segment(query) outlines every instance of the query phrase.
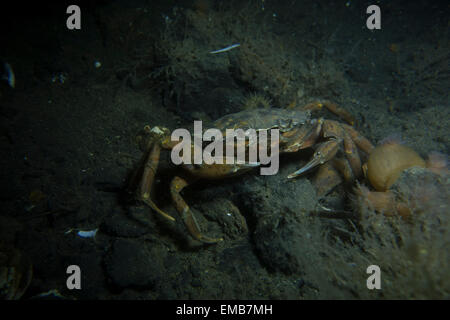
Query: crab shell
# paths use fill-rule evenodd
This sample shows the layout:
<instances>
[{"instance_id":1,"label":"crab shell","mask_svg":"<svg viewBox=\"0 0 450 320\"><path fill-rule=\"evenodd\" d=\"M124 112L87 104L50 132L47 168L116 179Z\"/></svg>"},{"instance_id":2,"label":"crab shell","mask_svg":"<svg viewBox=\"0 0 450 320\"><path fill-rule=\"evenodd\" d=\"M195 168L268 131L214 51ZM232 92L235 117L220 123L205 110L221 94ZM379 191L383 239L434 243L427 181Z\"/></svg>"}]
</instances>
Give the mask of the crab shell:
<instances>
[{"instance_id":1,"label":"crab shell","mask_svg":"<svg viewBox=\"0 0 450 320\"><path fill-rule=\"evenodd\" d=\"M311 114L309 111L291 110L276 108L269 109L258 109L244 110L238 113L227 115L213 122L212 127L216 128L225 133L225 129L243 129L244 131L248 129L259 129L257 130L265 129L278 128L281 132L285 132L291 129L306 124L311 118Z\"/></svg>"}]
</instances>

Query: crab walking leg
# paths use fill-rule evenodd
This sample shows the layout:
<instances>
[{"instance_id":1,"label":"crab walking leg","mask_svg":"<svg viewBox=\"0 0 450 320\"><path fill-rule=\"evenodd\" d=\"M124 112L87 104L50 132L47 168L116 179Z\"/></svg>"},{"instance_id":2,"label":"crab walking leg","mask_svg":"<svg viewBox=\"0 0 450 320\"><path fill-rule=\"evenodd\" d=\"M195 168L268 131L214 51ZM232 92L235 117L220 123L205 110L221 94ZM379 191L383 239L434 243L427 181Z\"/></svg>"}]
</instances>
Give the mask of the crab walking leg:
<instances>
[{"instance_id":1,"label":"crab walking leg","mask_svg":"<svg viewBox=\"0 0 450 320\"><path fill-rule=\"evenodd\" d=\"M192 212L189 207L180 194L181 190L188 185L187 181L179 177L174 177L173 181L172 179L170 190L173 201L177 210L181 216L187 228L192 236L196 239L202 242L207 243L216 243L223 240L223 238L211 238L206 236L202 234L199 226Z\"/></svg>"},{"instance_id":2,"label":"crab walking leg","mask_svg":"<svg viewBox=\"0 0 450 320\"><path fill-rule=\"evenodd\" d=\"M342 124L343 129L349 134L351 138L357 146L360 149L367 154L371 154L370 153L374 148L373 144L366 138L360 134L351 126L344 124Z\"/></svg>"},{"instance_id":3,"label":"crab walking leg","mask_svg":"<svg viewBox=\"0 0 450 320\"><path fill-rule=\"evenodd\" d=\"M344 147L345 155L351 168L354 175L354 177L359 178L362 174L362 166L360 157L357 148L355 144L348 133L344 130Z\"/></svg>"},{"instance_id":4,"label":"crab walking leg","mask_svg":"<svg viewBox=\"0 0 450 320\"><path fill-rule=\"evenodd\" d=\"M336 160L335 165L336 169L342 173L346 181L348 182L360 177L362 173L361 166L361 162L358 150L356 145L352 138L352 136L349 131L344 128L344 126L348 128L352 128L352 127L333 120L325 120L323 126L323 136L326 137L338 138L342 139L343 143L343 148L345 155L346 159ZM355 138L361 137L366 139L358 134L359 135ZM355 130L354 133L358 133Z\"/></svg>"},{"instance_id":5,"label":"crab walking leg","mask_svg":"<svg viewBox=\"0 0 450 320\"><path fill-rule=\"evenodd\" d=\"M156 204L152 201L150 197L151 189L159 162L161 148L158 143L153 143L153 144L145 162L143 172L142 179L139 185L139 190L138 195L139 199L164 217L172 221L176 221L174 218L158 208Z\"/></svg>"},{"instance_id":6,"label":"crab walking leg","mask_svg":"<svg viewBox=\"0 0 450 320\"><path fill-rule=\"evenodd\" d=\"M350 164L347 158L336 158L334 159L333 160L333 167L339 172L346 182L350 182L354 181L355 177L354 173Z\"/></svg>"}]
</instances>

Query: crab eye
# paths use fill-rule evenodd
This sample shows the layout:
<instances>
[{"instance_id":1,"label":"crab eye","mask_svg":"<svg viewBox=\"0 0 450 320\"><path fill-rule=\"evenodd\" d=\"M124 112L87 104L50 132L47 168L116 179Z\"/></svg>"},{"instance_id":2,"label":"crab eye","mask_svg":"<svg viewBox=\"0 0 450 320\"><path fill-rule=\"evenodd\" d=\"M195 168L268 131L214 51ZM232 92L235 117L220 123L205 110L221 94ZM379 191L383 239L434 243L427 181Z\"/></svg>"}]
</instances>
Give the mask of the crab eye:
<instances>
[{"instance_id":1,"label":"crab eye","mask_svg":"<svg viewBox=\"0 0 450 320\"><path fill-rule=\"evenodd\" d=\"M292 119L280 119L279 122L279 127L282 128L290 128L292 124Z\"/></svg>"}]
</instances>

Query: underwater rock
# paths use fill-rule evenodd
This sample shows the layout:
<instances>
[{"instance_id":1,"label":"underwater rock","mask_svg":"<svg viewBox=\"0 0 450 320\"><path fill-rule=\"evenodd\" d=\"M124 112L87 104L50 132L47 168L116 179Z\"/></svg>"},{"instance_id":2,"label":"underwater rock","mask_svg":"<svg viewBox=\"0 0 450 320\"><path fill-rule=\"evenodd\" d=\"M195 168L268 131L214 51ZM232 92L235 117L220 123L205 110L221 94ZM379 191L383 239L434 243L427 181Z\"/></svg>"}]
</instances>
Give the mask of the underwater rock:
<instances>
[{"instance_id":1,"label":"underwater rock","mask_svg":"<svg viewBox=\"0 0 450 320\"><path fill-rule=\"evenodd\" d=\"M433 172L427 168L414 167L404 170L396 182L392 186L392 190L398 199L407 205L408 209L414 213L432 214L437 217L445 215L448 215L449 210L450 186L450 175L448 174L441 175Z\"/></svg>"},{"instance_id":2,"label":"underwater rock","mask_svg":"<svg viewBox=\"0 0 450 320\"><path fill-rule=\"evenodd\" d=\"M289 274L300 272L302 263L304 259L302 247L307 245L307 235L301 225L302 218L315 210L317 199L314 188L308 179L303 178L287 181L287 175L295 170L296 165L283 167L280 174L264 177L264 184L259 177L247 181L242 187L241 199L246 211L251 212L254 226L253 238L258 256L262 262L271 269Z\"/></svg>"},{"instance_id":3,"label":"underwater rock","mask_svg":"<svg viewBox=\"0 0 450 320\"><path fill-rule=\"evenodd\" d=\"M221 252L219 260L218 269L219 270L229 274L232 274L236 272L236 270L260 270L261 268L260 263L252 249L254 249L246 242L241 242L234 246L226 249ZM246 279L247 281L250 279Z\"/></svg>"},{"instance_id":4,"label":"underwater rock","mask_svg":"<svg viewBox=\"0 0 450 320\"><path fill-rule=\"evenodd\" d=\"M103 223L101 227L102 231L111 235L119 237L132 238L136 238L141 236L149 232L149 228L143 224L140 224L139 222L128 217L124 213L116 212L106 218ZM149 211L146 207L145 210Z\"/></svg>"},{"instance_id":5,"label":"underwater rock","mask_svg":"<svg viewBox=\"0 0 450 320\"><path fill-rule=\"evenodd\" d=\"M219 198L212 202L204 203L199 206L200 211L204 212L205 217L215 221L221 226L223 231L228 238L232 239L236 239L245 237L248 233L248 229L247 224L245 219L242 215L239 210L229 199Z\"/></svg>"},{"instance_id":6,"label":"underwater rock","mask_svg":"<svg viewBox=\"0 0 450 320\"><path fill-rule=\"evenodd\" d=\"M113 244L110 250L107 254L104 261L107 273L113 283L119 287L127 287L150 288L154 287L161 279L163 275L163 261L166 255L164 250L160 250L156 247L151 247L143 241L118 239Z\"/></svg>"}]
</instances>

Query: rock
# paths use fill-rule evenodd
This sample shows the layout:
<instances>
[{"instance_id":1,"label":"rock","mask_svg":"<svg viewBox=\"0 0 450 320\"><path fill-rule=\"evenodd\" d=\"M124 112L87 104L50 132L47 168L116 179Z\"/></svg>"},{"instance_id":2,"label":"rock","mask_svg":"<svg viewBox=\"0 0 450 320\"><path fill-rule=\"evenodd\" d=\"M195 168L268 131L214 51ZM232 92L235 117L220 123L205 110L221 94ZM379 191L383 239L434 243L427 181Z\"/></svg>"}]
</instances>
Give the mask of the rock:
<instances>
[{"instance_id":1,"label":"rock","mask_svg":"<svg viewBox=\"0 0 450 320\"><path fill-rule=\"evenodd\" d=\"M108 234L119 237L132 238L136 238L141 236L149 232L148 226L144 225L138 221L127 216L121 212L116 212L106 218L101 226L101 230ZM146 207L145 209L149 211Z\"/></svg>"},{"instance_id":2,"label":"rock","mask_svg":"<svg viewBox=\"0 0 450 320\"><path fill-rule=\"evenodd\" d=\"M300 166L298 164L281 169L279 174L262 178L254 177L248 180L242 185L240 198L246 211L250 212L254 226L253 239L260 260L273 271L281 271L289 274L301 272L301 264L304 259L302 247L307 245L308 232L302 228L302 222L310 212L315 210L317 199L315 191L308 179L302 178L287 180L286 176Z\"/></svg>"},{"instance_id":3,"label":"rock","mask_svg":"<svg viewBox=\"0 0 450 320\"><path fill-rule=\"evenodd\" d=\"M397 199L405 202L414 213L423 213L427 215L431 215L437 217L447 215L449 211L450 185L450 174L445 171L438 173L433 172L428 168L412 167L403 171L397 181L392 185L391 189L396 195Z\"/></svg>"},{"instance_id":4,"label":"rock","mask_svg":"<svg viewBox=\"0 0 450 320\"><path fill-rule=\"evenodd\" d=\"M204 203L199 206L199 210L204 213L204 216L209 220L215 221L220 224L222 229L226 236L230 239L236 239L245 237L248 233L248 229L247 224L245 219L242 215L239 210L230 200L222 198L215 199L216 200Z\"/></svg>"},{"instance_id":5,"label":"rock","mask_svg":"<svg viewBox=\"0 0 450 320\"><path fill-rule=\"evenodd\" d=\"M106 271L112 282L119 287L153 288L156 284L160 282L163 275L164 269L163 263L166 253L164 249L141 241L133 240L118 239L113 244L110 250L104 259Z\"/></svg>"},{"instance_id":6,"label":"rock","mask_svg":"<svg viewBox=\"0 0 450 320\"><path fill-rule=\"evenodd\" d=\"M254 235L255 245L258 251L258 255L265 265L274 271L281 271L287 274L302 273L302 264L307 258L304 254L304 247L307 246L310 235L302 226L302 218L298 217L294 212L286 212L282 217L267 216L258 222Z\"/></svg>"},{"instance_id":7,"label":"rock","mask_svg":"<svg viewBox=\"0 0 450 320\"><path fill-rule=\"evenodd\" d=\"M246 242L241 242L234 246L223 250L220 254L218 266L218 270L228 274L235 274L237 270L252 270L253 272L256 270L261 270L261 265L253 249L249 243L245 241Z\"/></svg>"}]
</instances>

